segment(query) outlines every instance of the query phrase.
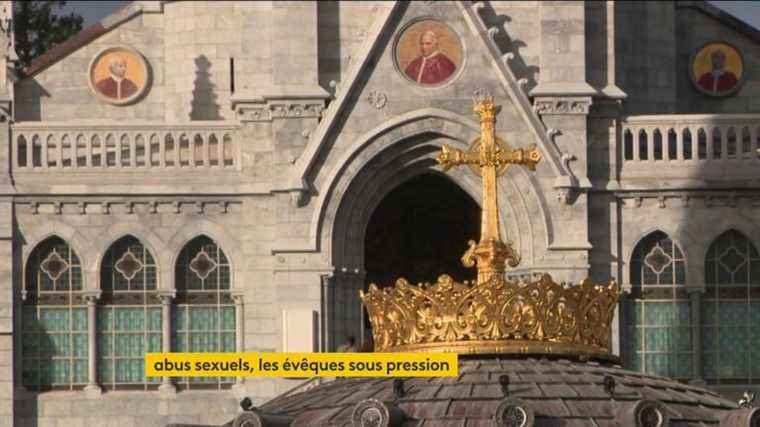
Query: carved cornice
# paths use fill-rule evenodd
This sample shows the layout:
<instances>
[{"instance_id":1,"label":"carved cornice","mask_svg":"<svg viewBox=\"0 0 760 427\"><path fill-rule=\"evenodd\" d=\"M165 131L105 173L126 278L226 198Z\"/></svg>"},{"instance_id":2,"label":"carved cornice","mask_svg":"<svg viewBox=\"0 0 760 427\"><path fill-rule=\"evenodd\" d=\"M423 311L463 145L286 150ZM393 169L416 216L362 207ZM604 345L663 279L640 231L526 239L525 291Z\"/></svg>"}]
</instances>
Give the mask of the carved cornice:
<instances>
[{"instance_id":1,"label":"carved cornice","mask_svg":"<svg viewBox=\"0 0 760 427\"><path fill-rule=\"evenodd\" d=\"M555 114L587 115L592 104L592 97L536 97L534 101L533 108L536 113L540 115Z\"/></svg>"},{"instance_id":2,"label":"carved cornice","mask_svg":"<svg viewBox=\"0 0 760 427\"><path fill-rule=\"evenodd\" d=\"M760 208L760 192L699 192L614 192L615 196L626 207L636 208L645 207L671 208L696 207L713 208L717 207L740 208L747 207Z\"/></svg>"},{"instance_id":3,"label":"carved cornice","mask_svg":"<svg viewBox=\"0 0 760 427\"><path fill-rule=\"evenodd\" d=\"M26 212L33 215L43 214L62 215L98 215L123 214L127 215L140 213L149 214L167 213L180 214L225 214L230 212L232 206L239 206L242 202L230 200L179 201L173 200L138 200L116 201L90 200L86 201L76 200L64 200L47 199L43 200L17 200L16 204L19 208L19 212Z\"/></svg>"},{"instance_id":4,"label":"carved cornice","mask_svg":"<svg viewBox=\"0 0 760 427\"><path fill-rule=\"evenodd\" d=\"M252 102L240 101L236 102L235 109L237 116L241 122L269 122L274 119L289 118L314 118L321 119L326 103L322 100L269 100L264 102L258 101L250 101Z\"/></svg>"}]
</instances>

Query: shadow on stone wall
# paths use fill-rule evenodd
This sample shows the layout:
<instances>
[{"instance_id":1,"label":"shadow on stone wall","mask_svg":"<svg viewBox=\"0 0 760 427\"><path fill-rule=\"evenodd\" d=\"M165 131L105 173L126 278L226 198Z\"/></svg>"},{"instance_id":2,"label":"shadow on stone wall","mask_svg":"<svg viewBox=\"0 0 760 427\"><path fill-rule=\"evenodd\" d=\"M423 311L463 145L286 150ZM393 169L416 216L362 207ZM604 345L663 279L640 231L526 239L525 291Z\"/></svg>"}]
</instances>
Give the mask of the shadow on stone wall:
<instances>
[{"instance_id":1,"label":"shadow on stone wall","mask_svg":"<svg viewBox=\"0 0 760 427\"><path fill-rule=\"evenodd\" d=\"M190 120L222 120L224 119L220 112L220 107L217 102L216 85L211 82L210 75L210 70L212 64L205 55L201 55L195 58L196 74L192 96Z\"/></svg>"},{"instance_id":2,"label":"shadow on stone wall","mask_svg":"<svg viewBox=\"0 0 760 427\"><path fill-rule=\"evenodd\" d=\"M321 87L328 91L333 91L334 89L330 87L330 81L340 82L341 70L341 55L340 30L340 7L339 2L318 2L317 6L318 20L318 67L319 83Z\"/></svg>"},{"instance_id":3,"label":"shadow on stone wall","mask_svg":"<svg viewBox=\"0 0 760 427\"><path fill-rule=\"evenodd\" d=\"M507 53L511 53L515 56L509 61L509 65L518 80L523 78L527 80L525 87L526 93L529 93L537 84L536 76L539 71L539 67L527 64L524 58L520 54L519 50L528 45L520 40L511 38L506 30L505 23L510 22L511 18L505 15L499 15L488 2L484 2L479 11L480 16L489 28L495 28L498 30L494 37L494 41L502 55Z\"/></svg>"}]
</instances>

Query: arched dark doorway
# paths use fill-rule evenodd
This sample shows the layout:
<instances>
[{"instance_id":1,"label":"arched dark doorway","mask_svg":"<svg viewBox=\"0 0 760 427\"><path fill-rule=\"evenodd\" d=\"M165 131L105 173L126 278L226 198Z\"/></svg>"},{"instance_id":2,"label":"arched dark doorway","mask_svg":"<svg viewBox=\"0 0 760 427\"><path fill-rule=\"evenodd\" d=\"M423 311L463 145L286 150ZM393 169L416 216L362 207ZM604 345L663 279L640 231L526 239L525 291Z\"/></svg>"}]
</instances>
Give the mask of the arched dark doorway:
<instances>
[{"instance_id":1,"label":"arched dark doorway","mask_svg":"<svg viewBox=\"0 0 760 427\"><path fill-rule=\"evenodd\" d=\"M475 277L475 270L466 268L462 264L460 258L468 247L468 240L478 240L480 232L480 208L470 196L448 178L436 173L428 173L412 178L394 189L381 201L371 216L365 237L365 261L367 284L375 282L379 286L392 285L401 276L415 284L422 282L434 282L440 274L448 274L458 281L471 280Z\"/></svg>"}]
</instances>

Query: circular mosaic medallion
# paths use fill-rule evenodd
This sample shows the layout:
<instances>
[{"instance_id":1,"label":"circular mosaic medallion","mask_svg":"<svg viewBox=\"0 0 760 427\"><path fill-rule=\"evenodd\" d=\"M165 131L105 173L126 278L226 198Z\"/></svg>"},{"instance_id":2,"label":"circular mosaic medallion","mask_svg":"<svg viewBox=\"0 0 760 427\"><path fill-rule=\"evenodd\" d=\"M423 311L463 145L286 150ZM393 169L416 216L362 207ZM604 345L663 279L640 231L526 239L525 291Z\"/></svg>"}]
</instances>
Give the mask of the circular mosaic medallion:
<instances>
[{"instance_id":1,"label":"circular mosaic medallion","mask_svg":"<svg viewBox=\"0 0 760 427\"><path fill-rule=\"evenodd\" d=\"M746 74L745 64L741 53L734 47L724 42L711 42L698 49L692 56L690 63L690 78L696 89L704 94L715 97L722 97L732 95L738 91Z\"/></svg>"},{"instance_id":2,"label":"circular mosaic medallion","mask_svg":"<svg viewBox=\"0 0 760 427\"><path fill-rule=\"evenodd\" d=\"M89 85L94 94L102 101L116 105L122 105L127 104L135 100L145 93L149 85L148 67L146 61L140 53L128 47L120 46L107 48L96 55L90 63L89 72Z\"/></svg>"}]
</instances>

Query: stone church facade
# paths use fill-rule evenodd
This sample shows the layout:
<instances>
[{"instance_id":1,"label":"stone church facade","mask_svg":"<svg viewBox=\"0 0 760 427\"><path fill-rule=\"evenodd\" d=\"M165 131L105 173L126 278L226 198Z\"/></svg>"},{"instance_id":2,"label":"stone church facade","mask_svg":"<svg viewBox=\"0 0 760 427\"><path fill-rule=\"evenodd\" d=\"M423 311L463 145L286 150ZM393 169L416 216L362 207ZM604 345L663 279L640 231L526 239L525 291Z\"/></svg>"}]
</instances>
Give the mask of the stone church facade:
<instances>
[{"instance_id":1,"label":"stone church facade","mask_svg":"<svg viewBox=\"0 0 760 427\"><path fill-rule=\"evenodd\" d=\"M427 204L457 190L480 202L480 179L465 170L451 171L443 181L433 158L443 143L464 150L480 133L472 111L473 99L490 93L502 107L496 133L513 148L536 144L544 156L535 172L512 167L500 179L502 225L523 260L513 274L548 272L558 281L617 279L625 290L613 342L626 367L705 384L731 397L760 383L760 243L758 174L760 134L760 32L704 2L331 2L135 1L40 57L23 70L2 69L0 177L1 270L0 299L0 426L159 426L170 422L223 423L234 417L240 396L251 396L257 404L302 383L285 379L145 379L141 356L152 351L333 351L349 336L368 337L358 295L372 277L365 247L372 232L381 241L386 220L372 215L389 195L420 177L435 177L435 187L408 203ZM415 265L425 262L396 245L395 250ZM434 208L422 221L440 221ZM467 214L451 205L452 216Z\"/></svg>"}]
</instances>

